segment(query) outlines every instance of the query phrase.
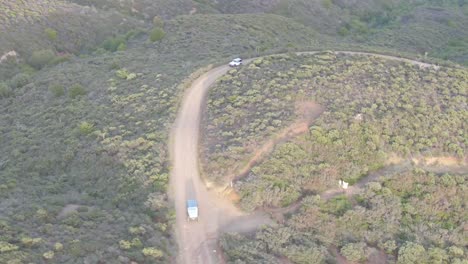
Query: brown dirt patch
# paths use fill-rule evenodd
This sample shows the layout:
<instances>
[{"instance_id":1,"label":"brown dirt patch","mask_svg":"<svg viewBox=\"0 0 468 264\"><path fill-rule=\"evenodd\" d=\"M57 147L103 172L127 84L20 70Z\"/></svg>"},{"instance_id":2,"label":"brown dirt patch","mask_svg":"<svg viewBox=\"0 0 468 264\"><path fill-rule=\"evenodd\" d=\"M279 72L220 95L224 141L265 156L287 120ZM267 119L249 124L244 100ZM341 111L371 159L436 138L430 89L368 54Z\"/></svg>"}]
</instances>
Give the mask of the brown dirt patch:
<instances>
[{"instance_id":1,"label":"brown dirt patch","mask_svg":"<svg viewBox=\"0 0 468 264\"><path fill-rule=\"evenodd\" d=\"M404 160L403 158L394 153L390 154L386 162L384 163L387 165L394 165L402 163Z\"/></svg>"},{"instance_id":2,"label":"brown dirt patch","mask_svg":"<svg viewBox=\"0 0 468 264\"><path fill-rule=\"evenodd\" d=\"M426 165L433 166L437 165L442 166L462 166L467 163L467 159L462 159L450 156L441 156L437 157L425 157L413 158L412 161L417 165L421 164L422 165Z\"/></svg>"},{"instance_id":3,"label":"brown dirt patch","mask_svg":"<svg viewBox=\"0 0 468 264\"><path fill-rule=\"evenodd\" d=\"M370 248L370 252L369 256L368 261L369 264L384 264L388 263L388 258L386 253L382 250L380 250L376 248Z\"/></svg>"},{"instance_id":4,"label":"brown dirt patch","mask_svg":"<svg viewBox=\"0 0 468 264\"><path fill-rule=\"evenodd\" d=\"M336 263L339 264L352 264L352 263L347 261L345 257L340 254L338 248L335 246L331 246L329 249L332 254L335 258Z\"/></svg>"}]
</instances>

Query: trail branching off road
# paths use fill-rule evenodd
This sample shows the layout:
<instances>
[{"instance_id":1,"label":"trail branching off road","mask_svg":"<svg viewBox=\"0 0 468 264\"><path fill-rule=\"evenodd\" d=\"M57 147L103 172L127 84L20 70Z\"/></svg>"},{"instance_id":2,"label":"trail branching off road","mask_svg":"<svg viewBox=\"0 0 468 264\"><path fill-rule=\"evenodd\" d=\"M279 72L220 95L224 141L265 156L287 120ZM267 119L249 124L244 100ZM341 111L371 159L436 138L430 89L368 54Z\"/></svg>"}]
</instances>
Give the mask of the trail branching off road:
<instances>
[{"instance_id":1,"label":"trail branching off road","mask_svg":"<svg viewBox=\"0 0 468 264\"><path fill-rule=\"evenodd\" d=\"M199 263L207 264L222 263L223 259L217 247L217 242L220 232L231 231L243 232L254 230L264 224L273 224L272 220L265 214L260 212L248 215L242 212L229 201L219 196L213 191L207 189L199 174L199 137L201 116L203 112L202 105L206 98L209 87L220 77L229 70L229 66L220 66L209 71L195 80L186 92L171 135L171 156L172 160L171 185L172 196L175 202L176 216L176 232L179 248L178 263ZM371 56L394 60L402 61L424 67L438 67L430 64L391 56L358 52L338 51L334 53L340 53L352 55ZM187 199L197 199L199 206L199 222L188 222L185 203ZM301 52L297 54L313 54L319 52ZM246 64L252 60L245 60Z\"/></svg>"}]
</instances>

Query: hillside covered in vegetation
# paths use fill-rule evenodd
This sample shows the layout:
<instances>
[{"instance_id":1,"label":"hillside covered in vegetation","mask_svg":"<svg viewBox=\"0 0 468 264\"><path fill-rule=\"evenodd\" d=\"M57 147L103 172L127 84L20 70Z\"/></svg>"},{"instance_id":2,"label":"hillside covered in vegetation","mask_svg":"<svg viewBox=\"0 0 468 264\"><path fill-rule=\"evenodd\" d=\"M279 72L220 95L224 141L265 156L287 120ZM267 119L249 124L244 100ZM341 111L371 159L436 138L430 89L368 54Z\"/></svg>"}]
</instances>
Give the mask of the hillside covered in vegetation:
<instances>
[{"instance_id":1,"label":"hillside covered in vegetation","mask_svg":"<svg viewBox=\"0 0 468 264\"><path fill-rule=\"evenodd\" d=\"M215 8L226 13L272 13L293 19L321 33L336 39L339 44L352 45L358 47L363 45L384 48L445 59L452 60L465 65L468 60L468 38L468 5L467 1L449 0L362 0L358 1L346 0L266 0L262 1L240 0L218 0L214 1L206 0Z\"/></svg>"},{"instance_id":2,"label":"hillside covered in vegetation","mask_svg":"<svg viewBox=\"0 0 468 264\"><path fill-rule=\"evenodd\" d=\"M210 92L205 124L204 149L205 172L208 178L219 183L234 179L225 177L238 176L234 187L238 194L240 206L246 210L288 206L300 201L301 206L298 212L287 216L283 226L258 231L253 240L234 235L226 235L223 246L231 260L242 260L246 262L274 263L274 256L285 256L295 263L321 263L332 257L334 246L350 261L364 262L372 255L385 251L389 260L398 258L399 263L413 263L401 261L406 247L416 250L420 256L455 261L463 259L463 208L467 176L466 172L467 130L465 121L468 117L467 98L468 73L466 69L422 67L406 63L369 56L324 53L315 55L300 55L290 54L256 59L244 68L231 70ZM304 111L316 111L315 107L298 110L305 105L319 105L325 110L315 120L311 120L303 134L281 141L262 159L257 152L268 138L274 137L303 118ZM403 160L420 157L452 157L465 166L461 173L449 174L429 173L421 163L416 170ZM389 179L370 183L357 195L344 196L326 195L325 191L337 188L340 179L353 184L386 167ZM253 157L258 162L244 175L237 174ZM448 253L451 246L462 252L454 255ZM401 157L393 167L389 166L395 156ZM317 261L310 262L310 255L317 256ZM321 198L315 195L325 193Z\"/></svg>"},{"instance_id":3,"label":"hillside covered in vegetation","mask_svg":"<svg viewBox=\"0 0 468 264\"><path fill-rule=\"evenodd\" d=\"M20 51L17 58L9 58L1 62L0 103L0 148L3 154L0 159L0 263L49 262L59 263L110 262L167 263L177 254L172 227L174 213L166 195L169 176L169 161L167 144L170 127L173 122L181 94L188 83L210 64L224 59L232 54L256 54L261 46L264 52L283 51L291 44L306 46L317 36L314 32L291 20L273 15L254 15L227 16L215 15L180 16L164 22L156 20L146 29L112 37L91 49L91 56L83 54L62 59L56 46L43 46L31 53ZM156 31L163 25L165 31ZM116 49L120 44L126 47Z\"/></svg>"},{"instance_id":4,"label":"hillside covered in vegetation","mask_svg":"<svg viewBox=\"0 0 468 264\"><path fill-rule=\"evenodd\" d=\"M370 49L428 59L439 58L466 64L466 3L462 1L367 1L199 0L0 0L0 182L0 263L170 263L178 252L172 227L175 218L172 204L168 202L169 160L168 139L181 96L189 83L207 69L234 56L253 57L296 50ZM413 155L451 155L462 159L466 154L466 90L467 74L465 69L420 69L401 63L340 55L323 54L309 57L284 56L257 60L247 69L231 71L216 87L209 102L205 151L211 171L224 175L220 165L236 167L245 162L258 144L294 122L303 114L307 122L312 121L307 105L312 101L325 110L305 134L279 145L268 159L252 169L246 179L235 183L244 209L286 206L302 199L299 216L304 213L312 196L327 189L340 177L352 182L385 165L390 154L405 157ZM437 246L446 252L448 261L463 259L463 245L458 241L458 204L447 198L447 204L456 208L453 213L444 207L437 216L450 222L444 225L451 243ZM325 219L363 208L372 209L359 198L335 200L309 203L319 204ZM277 248L301 243L287 239L283 244L260 248L254 257L259 263L283 255L300 264L300 256L295 258ZM465 176L448 175L438 188L441 192L460 192ZM330 244L342 250L344 243L362 243L362 235L346 240L337 232L333 241L318 248L326 260ZM224 241L223 248L234 261L236 253L252 257L237 245L244 238L233 235ZM391 189L396 198L408 203L407 191L399 191L397 183L381 182L382 190ZM415 239L398 239L394 229L385 239L392 237L399 249L403 241L415 241L429 251L432 246ZM282 227L298 232L299 227L288 219ZM417 177L433 177L429 172L414 172ZM367 242L367 247L384 249L375 242ZM430 214L421 212L417 219L432 218ZM418 228L413 221L406 228Z\"/></svg>"}]
</instances>

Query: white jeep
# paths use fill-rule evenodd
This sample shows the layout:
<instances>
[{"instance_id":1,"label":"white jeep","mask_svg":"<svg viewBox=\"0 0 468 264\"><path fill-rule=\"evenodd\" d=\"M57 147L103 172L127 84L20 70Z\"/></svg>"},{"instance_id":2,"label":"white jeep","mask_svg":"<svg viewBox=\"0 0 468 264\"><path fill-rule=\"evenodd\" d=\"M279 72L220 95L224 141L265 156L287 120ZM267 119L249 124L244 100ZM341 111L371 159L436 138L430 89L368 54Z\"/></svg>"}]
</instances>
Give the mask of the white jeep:
<instances>
[{"instance_id":1,"label":"white jeep","mask_svg":"<svg viewBox=\"0 0 468 264\"><path fill-rule=\"evenodd\" d=\"M236 67L242 65L242 59L240 58L236 58L232 60L229 64L230 67Z\"/></svg>"}]
</instances>

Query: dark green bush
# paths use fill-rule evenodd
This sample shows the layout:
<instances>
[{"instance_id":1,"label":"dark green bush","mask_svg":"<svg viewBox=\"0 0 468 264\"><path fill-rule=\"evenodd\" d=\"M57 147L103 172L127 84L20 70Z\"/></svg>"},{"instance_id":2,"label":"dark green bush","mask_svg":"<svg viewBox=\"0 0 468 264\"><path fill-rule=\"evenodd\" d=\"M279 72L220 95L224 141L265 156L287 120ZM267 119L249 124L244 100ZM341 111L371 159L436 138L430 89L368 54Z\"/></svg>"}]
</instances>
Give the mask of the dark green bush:
<instances>
[{"instance_id":1,"label":"dark green bush","mask_svg":"<svg viewBox=\"0 0 468 264\"><path fill-rule=\"evenodd\" d=\"M69 94L70 98L77 98L75 97L86 95L87 92L86 91L81 85L77 84L74 84L69 90Z\"/></svg>"},{"instance_id":2,"label":"dark green bush","mask_svg":"<svg viewBox=\"0 0 468 264\"><path fill-rule=\"evenodd\" d=\"M127 41L125 37L120 35L121 36L118 36L106 39L101 46L103 48L108 51L114 52L118 50L119 46L123 44L124 44L125 46Z\"/></svg>"},{"instance_id":3,"label":"dark green bush","mask_svg":"<svg viewBox=\"0 0 468 264\"><path fill-rule=\"evenodd\" d=\"M162 28L156 27L155 29L154 27L150 34L150 39L153 43L154 42L158 41L164 38L165 34L164 30Z\"/></svg>"},{"instance_id":4,"label":"dark green bush","mask_svg":"<svg viewBox=\"0 0 468 264\"><path fill-rule=\"evenodd\" d=\"M65 91L64 87L62 85L58 84L51 84L53 85L49 86L49 92L51 92L55 97L59 97L64 95Z\"/></svg>"},{"instance_id":5,"label":"dark green bush","mask_svg":"<svg viewBox=\"0 0 468 264\"><path fill-rule=\"evenodd\" d=\"M30 65L37 69L40 69L52 62L55 58L55 55L53 51L49 49L46 50L34 51L28 61Z\"/></svg>"},{"instance_id":6,"label":"dark green bush","mask_svg":"<svg viewBox=\"0 0 468 264\"><path fill-rule=\"evenodd\" d=\"M12 78L10 82L10 86L13 88L19 88L24 86L30 82L30 78L28 74L23 73L19 73Z\"/></svg>"},{"instance_id":7,"label":"dark green bush","mask_svg":"<svg viewBox=\"0 0 468 264\"><path fill-rule=\"evenodd\" d=\"M0 98L5 98L11 96L13 93L12 89L5 83L4 82L0 82Z\"/></svg>"}]
</instances>

